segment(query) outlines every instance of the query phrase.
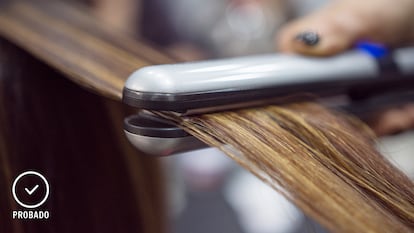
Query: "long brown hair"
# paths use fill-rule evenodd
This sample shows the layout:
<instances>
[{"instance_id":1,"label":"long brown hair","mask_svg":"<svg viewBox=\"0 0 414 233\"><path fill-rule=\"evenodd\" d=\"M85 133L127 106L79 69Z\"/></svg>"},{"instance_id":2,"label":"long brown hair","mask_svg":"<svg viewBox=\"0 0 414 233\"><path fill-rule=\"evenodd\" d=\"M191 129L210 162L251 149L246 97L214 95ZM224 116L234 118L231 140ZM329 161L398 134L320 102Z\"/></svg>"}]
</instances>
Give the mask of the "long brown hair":
<instances>
[{"instance_id":1,"label":"long brown hair","mask_svg":"<svg viewBox=\"0 0 414 233\"><path fill-rule=\"evenodd\" d=\"M218 147L237 162L290 199L307 214L313 217L333 232L409 232L414 230L414 185L409 178L386 160L375 148L375 138L370 129L357 119L325 108L312 102L282 106L275 106L210 114L179 119L179 124L190 133L212 146Z\"/></svg>"}]
</instances>

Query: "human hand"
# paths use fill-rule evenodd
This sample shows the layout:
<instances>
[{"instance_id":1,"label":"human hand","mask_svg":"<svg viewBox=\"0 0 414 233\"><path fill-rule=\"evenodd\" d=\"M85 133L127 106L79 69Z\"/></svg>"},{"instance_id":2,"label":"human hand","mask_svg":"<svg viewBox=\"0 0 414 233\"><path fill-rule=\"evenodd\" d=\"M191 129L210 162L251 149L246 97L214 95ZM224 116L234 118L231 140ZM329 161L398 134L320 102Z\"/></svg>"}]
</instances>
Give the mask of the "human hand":
<instances>
[{"instance_id":1,"label":"human hand","mask_svg":"<svg viewBox=\"0 0 414 233\"><path fill-rule=\"evenodd\" d=\"M364 41L377 42L390 47L400 46L414 42L414 1L410 0L367 0L363 1L357 0L338 0L310 15L299 19L287 25L278 33L277 40L277 45L280 51L288 53L299 53L307 55L320 56L326 56L339 53L350 48L359 41ZM383 135L396 133L410 128L414 128L414 104L406 104L406 105L386 110L375 116L369 123L370 125L378 135ZM312 45L307 44L302 40L297 39L298 35L305 32L315 32L319 37L319 41Z\"/></svg>"},{"instance_id":2,"label":"human hand","mask_svg":"<svg viewBox=\"0 0 414 233\"><path fill-rule=\"evenodd\" d=\"M283 52L295 52L310 55L324 56L339 53L352 47L357 41L362 40L381 43L392 47L414 42L414 1L410 0L367 0L363 1L357 0L339 0L334 2L314 13L288 24L278 33L277 40L277 46ZM309 46L299 40L295 39L298 34L309 31L317 33L320 37L320 41L313 46Z\"/></svg>"},{"instance_id":3,"label":"human hand","mask_svg":"<svg viewBox=\"0 0 414 233\"><path fill-rule=\"evenodd\" d=\"M285 26L278 34L277 41L277 45L280 51L288 53L298 53L316 56L327 56L339 53L350 48L356 43L361 40L381 43L391 47L398 46L414 42L414 1L410 0L367 0L363 1L355 0L338 0L310 15L299 19ZM408 104L392 108L384 111L376 116L372 121L368 122L378 135L383 135L396 133L407 129L414 128L414 104ZM305 32L313 32L319 34L319 42L313 45L308 45L301 40L296 39L299 34Z\"/></svg>"}]
</instances>

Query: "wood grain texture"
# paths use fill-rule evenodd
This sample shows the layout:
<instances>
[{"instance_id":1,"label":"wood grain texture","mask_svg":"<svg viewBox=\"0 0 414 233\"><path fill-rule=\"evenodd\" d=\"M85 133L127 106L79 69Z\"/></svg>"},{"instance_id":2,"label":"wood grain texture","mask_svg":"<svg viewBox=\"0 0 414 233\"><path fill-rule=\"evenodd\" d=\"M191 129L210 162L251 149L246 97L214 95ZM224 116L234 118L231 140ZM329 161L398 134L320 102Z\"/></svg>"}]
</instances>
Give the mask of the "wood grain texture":
<instances>
[{"instance_id":1,"label":"wood grain texture","mask_svg":"<svg viewBox=\"0 0 414 233\"><path fill-rule=\"evenodd\" d=\"M69 5L59 1L48 1L44 0L30 1L15 0L2 4L0 8L0 36L5 38L17 45L60 72L81 86L86 87L102 95L113 99L120 100L123 86L126 79L132 72L141 67L154 64L171 63L175 60L167 55L162 53L143 42L133 39L100 22L88 14L86 10L79 6L73 4Z\"/></svg>"}]
</instances>

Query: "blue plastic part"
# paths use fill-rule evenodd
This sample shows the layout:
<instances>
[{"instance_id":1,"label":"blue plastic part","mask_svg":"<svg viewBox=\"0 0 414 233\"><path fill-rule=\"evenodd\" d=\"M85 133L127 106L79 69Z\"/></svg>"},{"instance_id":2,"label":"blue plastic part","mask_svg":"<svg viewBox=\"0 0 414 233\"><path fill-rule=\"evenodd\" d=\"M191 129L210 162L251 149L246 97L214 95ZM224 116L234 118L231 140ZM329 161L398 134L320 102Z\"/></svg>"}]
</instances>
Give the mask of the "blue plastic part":
<instances>
[{"instance_id":1,"label":"blue plastic part","mask_svg":"<svg viewBox=\"0 0 414 233\"><path fill-rule=\"evenodd\" d=\"M360 42L356 44L356 48L361 50L369 54L375 58L380 58L385 56L389 54L389 49L384 45L376 43Z\"/></svg>"}]
</instances>

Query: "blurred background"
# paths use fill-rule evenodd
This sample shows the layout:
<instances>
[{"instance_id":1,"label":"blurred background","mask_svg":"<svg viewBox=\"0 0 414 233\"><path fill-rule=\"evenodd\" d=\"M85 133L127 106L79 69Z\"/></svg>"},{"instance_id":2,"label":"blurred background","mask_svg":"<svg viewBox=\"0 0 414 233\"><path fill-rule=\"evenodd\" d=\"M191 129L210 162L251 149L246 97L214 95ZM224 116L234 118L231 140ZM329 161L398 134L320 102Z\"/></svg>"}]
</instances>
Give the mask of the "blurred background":
<instances>
[{"instance_id":1,"label":"blurred background","mask_svg":"<svg viewBox=\"0 0 414 233\"><path fill-rule=\"evenodd\" d=\"M76 216L72 219L59 219L59 226L90 225L90 232L118 232L111 229L132 229L127 232L139 232L135 227L139 221L148 221L146 217L136 215L142 210L148 216L162 210L157 195L161 192L166 201L168 222L167 232L176 233L209 233L214 232L237 233L277 233L326 232L321 226L306 216L297 208L283 197L237 165L218 150L212 148L180 154L159 159L163 166L165 189L151 188L159 179L156 163L147 157L131 158L120 158L118 148L109 151L103 148L98 154L91 146L112 145L115 138L109 138L106 123L97 124L95 116L91 118L92 125L85 121L85 112L91 115L101 113L89 106L101 106L98 101L87 103L78 108L77 104L96 97L92 94L73 90L76 101L75 107L57 105L51 99L52 105L61 107L62 119L69 119L67 112L79 115L78 119L86 124L77 127L86 128L73 134L78 138L80 134L85 138L84 143L67 158L52 150L43 162L37 157L31 155L30 147L24 148L22 159L27 166L42 162L46 168L54 167L56 169L44 169L53 176L53 172L60 175L55 178L54 202L73 209L67 210L56 204L54 213L78 213L79 206L87 210L88 214ZM78 0L87 5L89 10L109 29L119 30L149 42L182 61L231 57L275 52L275 36L284 23L315 10L326 4L328 0L120 0ZM413 144L414 132L406 132L382 138L378 142L379 149L395 164L414 179ZM48 87L33 79L29 89L38 85L46 92L50 91ZM71 133L73 125L57 122L55 128L60 130L64 125ZM71 83L63 83L62 90L79 88ZM106 213L94 208L94 204L103 202ZM54 138L48 144L52 145L66 142L54 142L59 139L50 133L47 138ZM143 208L136 211L131 199L137 202ZM33 108L37 113L49 109L48 104L43 108ZM52 80L68 81L53 73ZM0 206L0 216L10 216L5 212ZM21 70L22 60L19 56L16 61ZM41 74L50 74L49 70L43 67ZM62 92L62 100L72 99ZM42 132L51 127L49 120ZM38 96L38 92L34 92L27 99ZM64 152L66 147L56 148L58 152ZM129 176L137 178L136 180L123 180ZM144 199L142 194L147 194L153 198ZM156 216L162 223L165 216ZM55 228L44 226L53 233ZM146 205L156 201L158 205ZM72 184L63 189L61 185ZM20 161L15 157L9 155L13 160ZM34 59L26 55L26 60ZM93 144L86 142L92 138ZM33 143L33 148L37 148L37 143ZM93 133L87 135L88 129ZM127 173L132 171L135 176ZM105 171L102 174L95 171ZM118 210L132 210L122 212ZM13 101L11 105L17 106ZM58 166L54 164L56 159Z\"/></svg>"},{"instance_id":2,"label":"blurred background","mask_svg":"<svg viewBox=\"0 0 414 233\"><path fill-rule=\"evenodd\" d=\"M186 0L150 0L138 2L131 0L95 0L92 4L98 16L113 26L141 37L168 51L181 60L195 60L239 56L264 53L271 53L275 51L275 36L279 28L288 21L308 13L326 4L329 0ZM166 167L167 191L166 195L169 212L170 233L194 233L215 232L238 233L282 233L305 232L325 232L319 225L308 218L298 209L283 197L265 185L252 175L245 171L219 151L212 148L160 159ZM378 143L380 150L412 178L414 178L414 165L412 158L414 133L408 132L403 134L382 138Z\"/></svg>"},{"instance_id":3,"label":"blurred background","mask_svg":"<svg viewBox=\"0 0 414 233\"><path fill-rule=\"evenodd\" d=\"M156 0L137 2L130 0L115 1L105 0L95 1L95 10L100 17L115 26L134 33L162 48L184 61L239 56L275 52L275 36L282 25L290 20L308 13L326 4L329 0L201 0ZM325 230L306 216L282 196L242 169L216 149L205 149L161 159L166 168L167 180L167 191L166 195L169 205L169 229L175 233L194 233L215 232L238 233L282 233L305 232L325 232ZM412 156L414 133L409 132L387 137L379 140L378 145L381 151L412 178L414 178L414 165ZM119 13L115 14L116 9Z\"/></svg>"},{"instance_id":4,"label":"blurred background","mask_svg":"<svg viewBox=\"0 0 414 233\"><path fill-rule=\"evenodd\" d=\"M128 0L113 1L109 0L92 0L92 4L97 15L109 25L133 33L150 41L157 45L168 49L178 56L185 60L239 56L243 55L274 52L274 37L281 25L292 19L308 13L320 7L330 0L212 0L207 2L200 0L144 0L140 1Z\"/></svg>"}]
</instances>

